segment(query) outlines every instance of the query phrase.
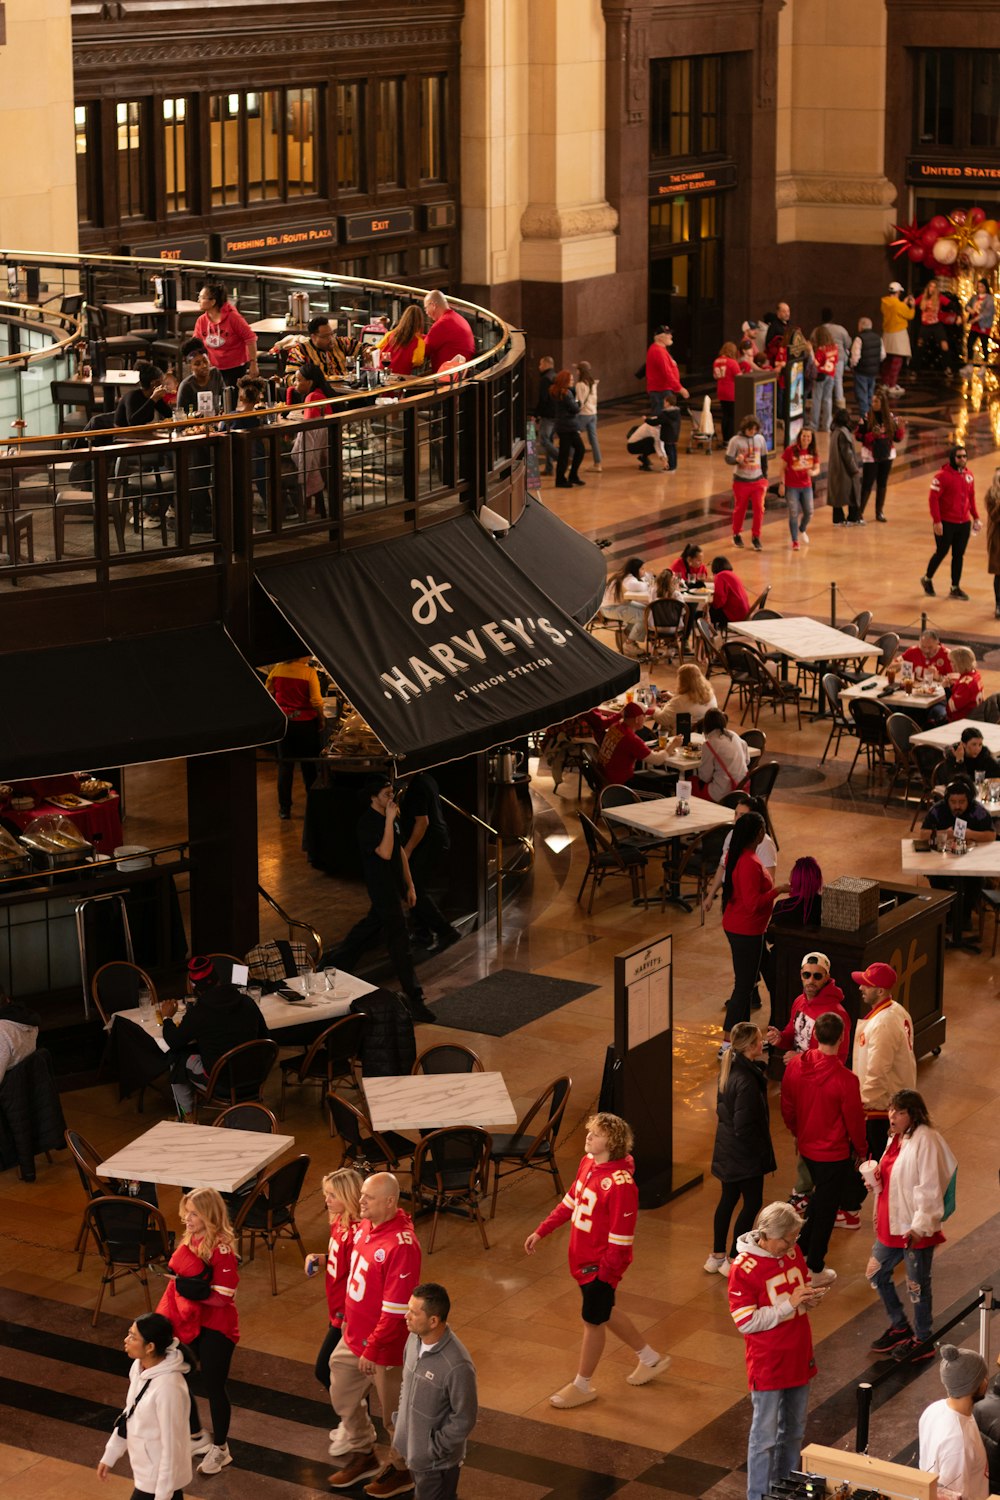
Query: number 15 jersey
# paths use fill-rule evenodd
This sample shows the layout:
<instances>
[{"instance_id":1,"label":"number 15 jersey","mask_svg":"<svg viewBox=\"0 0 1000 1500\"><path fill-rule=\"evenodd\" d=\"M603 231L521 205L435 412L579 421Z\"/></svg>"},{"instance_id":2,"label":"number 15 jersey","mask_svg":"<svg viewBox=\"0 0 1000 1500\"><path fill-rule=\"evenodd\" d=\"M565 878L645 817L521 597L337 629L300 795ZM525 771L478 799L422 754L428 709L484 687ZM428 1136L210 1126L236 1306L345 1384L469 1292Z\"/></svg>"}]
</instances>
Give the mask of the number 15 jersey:
<instances>
[{"instance_id":1,"label":"number 15 jersey","mask_svg":"<svg viewBox=\"0 0 1000 1500\"><path fill-rule=\"evenodd\" d=\"M400 1210L388 1222L375 1226L363 1218L358 1226L352 1254L345 1300L343 1338L351 1352L385 1366L401 1366L408 1333L405 1319L409 1298L420 1279L421 1251L410 1216Z\"/></svg>"},{"instance_id":2,"label":"number 15 jersey","mask_svg":"<svg viewBox=\"0 0 1000 1500\"><path fill-rule=\"evenodd\" d=\"M538 1227L537 1234L544 1238L570 1218L569 1263L571 1274L582 1285L597 1278L616 1288L632 1260L639 1192L633 1179L634 1162L632 1156L597 1164L588 1153L580 1163L574 1183L557 1207Z\"/></svg>"}]
</instances>

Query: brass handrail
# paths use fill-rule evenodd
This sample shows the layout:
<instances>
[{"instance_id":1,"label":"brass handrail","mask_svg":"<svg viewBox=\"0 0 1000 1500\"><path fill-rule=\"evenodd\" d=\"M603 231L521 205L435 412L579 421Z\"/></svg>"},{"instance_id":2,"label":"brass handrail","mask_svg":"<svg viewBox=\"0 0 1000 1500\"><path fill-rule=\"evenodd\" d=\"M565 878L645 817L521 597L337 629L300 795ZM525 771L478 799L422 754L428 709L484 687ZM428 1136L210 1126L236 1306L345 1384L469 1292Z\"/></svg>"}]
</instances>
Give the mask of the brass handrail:
<instances>
[{"instance_id":1,"label":"brass handrail","mask_svg":"<svg viewBox=\"0 0 1000 1500\"><path fill-rule=\"evenodd\" d=\"M134 853L119 855L112 854L105 859L92 859L78 865L52 866L46 869L33 869L27 873L4 876L3 883L5 888L17 883L46 881L52 874L65 875L82 872L97 874L106 870L109 875L129 874L133 872L120 870L120 865L127 862L149 861L151 865L160 869L171 867L156 866L156 856L176 851L184 858L182 851L190 850L189 841L182 840L178 842L152 848L144 848ZM38 816L57 816L53 813Z\"/></svg>"},{"instance_id":2,"label":"brass handrail","mask_svg":"<svg viewBox=\"0 0 1000 1500\"><path fill-rule=\"evenodd\" d=\"M56 339L48 348L0 355L0 366L41 361L62 353L82 336L82 320L74 315L50 312L39 305L0 299L0 315L3 309L11 309L23 315L33 313L40 315L40 324L24 316L6 320L12 322L21 322L33 328L40 326L50 332L54 332L49 323L72 324L71 331L62 339Z\"/></svg>"},{"instance_id":3,"label":"brass handrail","mask_svg":"<svg viewBox=\"0 0 1000 1500\"><path fill-rule=\"evenodd\" d=\"M311 938L315 953L313 964L314 969L318 964L322 953L323 945L322 938L318 931L306 922L289 916L275 899L258 883L258 893L273 910L277 913L286 924L289 929L289 937L293 928L299 928L308 933Z\"/></svg>"}]
</instances>

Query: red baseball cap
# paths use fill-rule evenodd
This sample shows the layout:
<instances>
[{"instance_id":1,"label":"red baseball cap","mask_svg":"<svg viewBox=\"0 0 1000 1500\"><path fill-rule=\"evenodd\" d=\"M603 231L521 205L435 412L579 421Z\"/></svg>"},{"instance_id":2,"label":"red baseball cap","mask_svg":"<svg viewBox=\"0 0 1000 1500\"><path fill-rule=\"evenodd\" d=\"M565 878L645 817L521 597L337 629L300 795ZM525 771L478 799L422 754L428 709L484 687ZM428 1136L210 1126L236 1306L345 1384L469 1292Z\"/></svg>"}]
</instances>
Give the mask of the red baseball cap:
<instances>
[{"instance_id":1,"label":"red baseball cap","mask_svg":"<svg viewBox=\"0 0 1000 1500\"><path fill-rule=\"evenodd\" d=\"M898 978L896 970L890 965L882 962L877 962L869 965L864 971L858 972L852 971L852 977L857 984L890 990L894 988Z\"/></svg>"},{"instance_id":2,"label":"red baseball cap","mask_svg":"<svg viewBox=\"0 0 1000 1500\"><path fill-rule=\"evenodd\" d=\"M637 716L641 717L645 717L645 710L642 705L634 701L626 704L623 710L623 717Z\"/></svg>"}]
</instances>

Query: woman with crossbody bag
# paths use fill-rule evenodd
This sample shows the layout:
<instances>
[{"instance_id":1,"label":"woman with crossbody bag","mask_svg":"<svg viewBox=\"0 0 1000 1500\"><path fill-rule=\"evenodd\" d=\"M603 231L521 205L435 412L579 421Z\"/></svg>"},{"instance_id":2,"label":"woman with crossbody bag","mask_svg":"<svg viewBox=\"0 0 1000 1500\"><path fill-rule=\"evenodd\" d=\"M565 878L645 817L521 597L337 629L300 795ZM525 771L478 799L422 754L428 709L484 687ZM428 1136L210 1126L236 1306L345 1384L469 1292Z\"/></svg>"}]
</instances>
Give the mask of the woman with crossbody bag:
<instances>
[{"instance_id":1,"label":"woman with crossbody bag","mask_svg":"<svg viewBox=\"0 0 1000 1500\"><path fill-rule=\"evenodd\" d=\"M189 1432L190 1401L185 1376L188 1369L169 1319L158 1313L146 1313L132 1323L124 1339L125 1352L132 1360L127 1401L96 1469L102 1482L127 1450L135 1484L131 1500L183 1500L182 1490L192 1477L192 1459Z\"/></svg>"},{"instance_id":2,"label":"woman with crossbody bag","mask_svg":"<svg viewBox=\"0 0 1000 1500\"><path fill-rule=\"evenodd\" d=\"M721 709L712 709L705 714L703 726L704 742L696 780L696 795L716 803L732 792L746 790L748 786L749 749L744 740L727 729L728 719Z\"/></svg>"}]
</instances>

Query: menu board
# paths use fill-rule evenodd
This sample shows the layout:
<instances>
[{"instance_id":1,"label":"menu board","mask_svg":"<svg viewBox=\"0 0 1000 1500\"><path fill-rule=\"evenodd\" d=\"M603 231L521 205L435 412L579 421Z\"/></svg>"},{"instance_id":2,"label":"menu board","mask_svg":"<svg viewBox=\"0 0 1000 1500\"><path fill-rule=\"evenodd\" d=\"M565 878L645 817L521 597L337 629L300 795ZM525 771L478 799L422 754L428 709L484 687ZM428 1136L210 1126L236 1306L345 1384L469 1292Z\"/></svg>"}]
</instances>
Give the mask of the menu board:
<instances>
[{"instance_id":1,"label":"menu board","mask_svg":"<svg viewBox=\"0 0 1000 1500\"><path fill-rule=\"evenodd\" d=\"M627 1048L631 1050L669 1031L672 1025L671 1002L672 936L666 935L646 947L634 951L625 958L623 964L623 977L626 999Z\"/></svg>"}]
</instances>

